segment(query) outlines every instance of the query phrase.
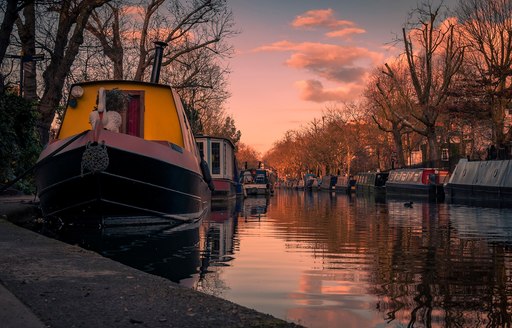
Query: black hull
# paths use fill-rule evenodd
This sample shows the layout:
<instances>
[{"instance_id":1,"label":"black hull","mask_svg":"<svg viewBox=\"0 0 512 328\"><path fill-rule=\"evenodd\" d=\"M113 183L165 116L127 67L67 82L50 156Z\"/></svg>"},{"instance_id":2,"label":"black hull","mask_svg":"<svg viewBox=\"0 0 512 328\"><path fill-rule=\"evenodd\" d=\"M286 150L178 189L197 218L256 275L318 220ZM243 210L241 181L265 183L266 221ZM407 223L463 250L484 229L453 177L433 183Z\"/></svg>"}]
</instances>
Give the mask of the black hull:
<instances>
[{"instance_id":1,"label":"black hull","mask_svg":"<svg viewBox=\"0 0 512 328\"><path fill-rule=\"evenodd\" d=\"M144 155L107 146L109 161L107 169L99 172L85 172L81 175L81 161L85 147L80 147L58 154L37 169L36 179L43 216L58 217L65 221L88 223L104 222L105 218L126 217L134 217L134 222L141 223L139 216L150 216L167 217L170 221L187 222L198 220L206 211L206 204L209 200L209 190L201 175L195 172L162 160L155 159Z\"/></svg>"},{"instance_id":2,"label":"black hull","mask_svg":"<svg viewBox=\"0 0 512 328\"><path fill-rule=\"evenodd\" d=\"M499 207L512 207L512 188L508 187L485 186L458 184L452 184L454 183L446 185L445 190L447 199L452 203L456 203L460 204Z\"/></svg>"},{"instance_id":3,"label":"black hull","mask_svg":"<svg viewBox=\"0 0 512 328\"><path fill-rule=\"evenodd\" d=\"M432 184L428 185L414 184L403 184L391 183L387 182L386 185L386 192L388 196L423 198L430 200L443 200L445 196L443 186L441 185L436 185Z\"/></svg>"}]
</instances>

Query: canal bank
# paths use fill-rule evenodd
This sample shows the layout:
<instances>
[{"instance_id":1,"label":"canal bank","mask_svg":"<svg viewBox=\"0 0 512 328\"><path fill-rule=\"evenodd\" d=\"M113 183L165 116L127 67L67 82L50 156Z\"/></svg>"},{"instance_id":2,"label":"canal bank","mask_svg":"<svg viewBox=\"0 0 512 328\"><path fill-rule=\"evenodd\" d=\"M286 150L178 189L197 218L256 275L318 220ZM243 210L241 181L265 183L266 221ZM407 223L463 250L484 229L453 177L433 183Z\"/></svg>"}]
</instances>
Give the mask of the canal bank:
<instances>
[{"instance_id":1,"label":"canal bank","mask_svg":"<svg viewBox=\"0 0 512 328\"><path fill-rule=\"evenodd\" d=\"M33 217L38 210L29 199L24 197L2 197L0 203L0 320L9 327L273 327L299 327L296 325L224 300L186 288L163 278L145 273L103 257L96 253L46 237L14 224Z\"/></svg>"}]
</instances>

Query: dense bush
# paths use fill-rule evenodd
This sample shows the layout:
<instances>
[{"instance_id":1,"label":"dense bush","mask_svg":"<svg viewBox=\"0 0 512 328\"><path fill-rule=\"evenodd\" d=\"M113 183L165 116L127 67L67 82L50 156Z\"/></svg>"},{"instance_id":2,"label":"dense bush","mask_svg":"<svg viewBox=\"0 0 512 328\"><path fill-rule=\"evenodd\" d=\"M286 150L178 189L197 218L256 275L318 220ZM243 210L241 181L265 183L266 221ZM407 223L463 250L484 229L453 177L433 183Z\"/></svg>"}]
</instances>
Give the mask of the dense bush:
<instances>
[{"instance_id":1,"label":"dense bush","mask_svg":"<svg viewBox=\"0 0 512 328\"><path fill-rule=\"evenodd\" d=\"M13 180L35 164L41 149L37 130L38 114L34 106L29 102L18 96L10 94L0 94L0 111L1 115L0 124L0 184L2 185ZM32 173L28 175L24 178L15 184L14 188L26 193L35 193L35 187Z\"/></svg>"}]
</instances>

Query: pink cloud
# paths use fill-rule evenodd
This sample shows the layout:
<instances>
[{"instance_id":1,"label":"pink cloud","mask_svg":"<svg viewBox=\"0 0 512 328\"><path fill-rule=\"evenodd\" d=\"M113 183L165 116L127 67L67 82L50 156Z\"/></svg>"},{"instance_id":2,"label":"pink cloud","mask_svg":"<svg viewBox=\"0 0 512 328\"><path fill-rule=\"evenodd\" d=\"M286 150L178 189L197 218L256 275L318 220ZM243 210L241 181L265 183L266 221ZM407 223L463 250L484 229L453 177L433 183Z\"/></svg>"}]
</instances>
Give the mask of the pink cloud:
<instances>
[{"instance_id":1,"label":"pink cloud","mask_svg":"<svg viewBox=\"0 0 512 328\"><path fill-rule=\"evenodd\" d=\"M333 13L334 13L332 9L321 9L317 10L311 10L306 12L302 15L297 16L292 23L292 27L318 27L316 26L331 28L338 28L344 26L351 26L350 27L355 25L353 22L345 20L337 20L333 17Z\"/></svg>"},{"instance_id":2,"label":"pink cloud","mask_svg":"<svg viewBox=\"0 0 512 328\"><path fill-rule=\"evenodd\" d=\"M321 103L323 102L336 101L348 101L356 99L360 94L363 88L362 86L354 84L350 84L348 85L330 89L326 89L320 81L316 80L305 80L296 82L296 86L300 92L300 98L303 100Z\"/></svg>"},{"instance_id":3,"label":"pink cloud","mask_svg":"<svg viewBox=\"0 0 512 328\"><path fill-rule=\"evenodd\" d=\"M334 11L331 9L320 9L318 10L311 10L306 12L302 15L297 16L292 23L292 26L297 28L304 27L310 28L319 27L325 28L331 30L324 35L331 38L335 37L340 38L347 38L353 35L366 33L366 30L361 28L356 27L354 22L346 20L339 20L334 17Z\"/></svg>"},{"instance_id":4,"label":"pink cloud","mask_svg":"<svg viewBox=\"0 0 512 328\"><path fill-rule=\"evenodd\" d=\"M304 69L318 76L331 81L346 83L360 81L365 78L368 67L379 65L382 61L382 54L377 53L361 47L344 46L338 45L308 42L300 43L295 43L287 41L279 41L256 49L262 51L287 51L293 53L285 62L287 66L299 69Z\"/></svg>"},{"instance_id":5,"label":"pink cloud","mask_svg":"<svg viewBox=\"0 0 512 328\"><path fill-rule=\"evenodd\" d=\"M347 38L348 37L355 34L362 34L366 33L366 30L359 28L354 28L347 28L334 31L333 31L326 33L326 36L334 38L335 37Z\"/></svg>"}]
</instances>

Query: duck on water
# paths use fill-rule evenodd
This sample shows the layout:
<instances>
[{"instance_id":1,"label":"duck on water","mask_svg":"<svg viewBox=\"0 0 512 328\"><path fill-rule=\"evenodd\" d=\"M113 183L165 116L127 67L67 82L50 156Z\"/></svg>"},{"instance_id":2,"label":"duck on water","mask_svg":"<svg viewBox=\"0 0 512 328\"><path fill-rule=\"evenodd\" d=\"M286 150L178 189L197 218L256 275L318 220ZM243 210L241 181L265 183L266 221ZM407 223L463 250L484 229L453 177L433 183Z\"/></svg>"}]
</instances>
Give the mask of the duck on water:
<instances>
[{"instance_id":1,"label":"duck on water","mask_svg":"<svg viewBox=\"0 0 512 328\"><path fill-rule=\"evenodd\" d=\"M39 198L43 215L47 217L56 217L68 223L132 224L148 223L150 218L177 223L197 222L207 213L210 203L209 175L205 171L188 121L180 99L176 91L167 85L158 84L159 71L165 44L157 41L151 83L134 81L99 81L78 83L72 86L62 122L56 137L41 153L35 171Z\"/></svg>"}]
</instances>

